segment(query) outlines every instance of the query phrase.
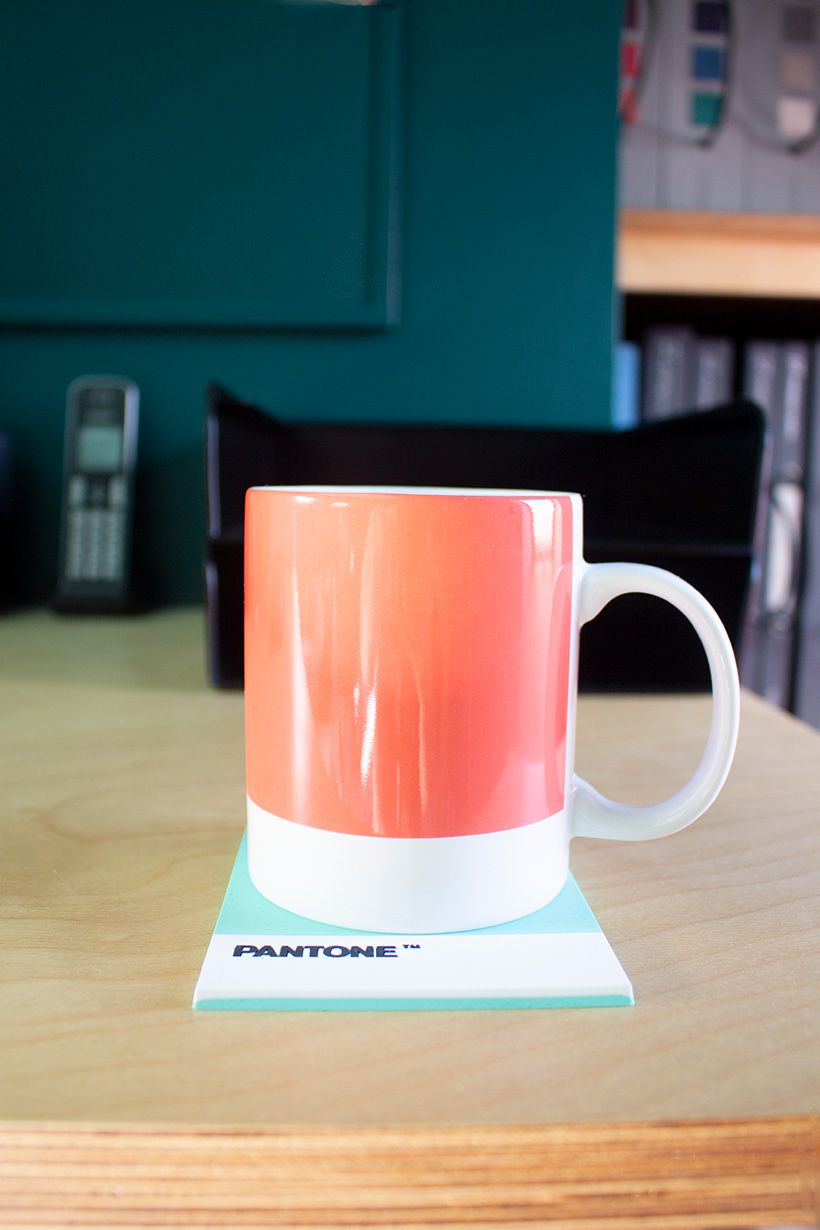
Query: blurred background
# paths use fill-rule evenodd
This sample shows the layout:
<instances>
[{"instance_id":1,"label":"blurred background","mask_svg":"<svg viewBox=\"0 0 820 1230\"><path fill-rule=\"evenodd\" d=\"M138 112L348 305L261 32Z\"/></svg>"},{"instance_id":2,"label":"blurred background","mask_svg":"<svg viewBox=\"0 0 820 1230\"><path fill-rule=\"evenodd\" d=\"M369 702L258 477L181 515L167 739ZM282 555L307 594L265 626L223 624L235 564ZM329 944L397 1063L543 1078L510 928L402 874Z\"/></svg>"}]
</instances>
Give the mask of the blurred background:
<instances>
[{"instance_id":1,"label":"blurred background","mask_svg":"<svg viewBox=\"0 0 820 1230\"><path fill-rule=\"evenodd\" d=\"M816 338L820 338L820 150L817 139L820 13L814 0L641 0L557 5L531 0L387 0L373 4L284 3L274 0L31 1L8 13L0 57L0 218L0 506L6 523L0 597L8 607L49 602L55 591L65 494L66 390L77 377L116 373L139 389L134 533L153 605L202 602L207 493L204 458L205 391L210 380L287 421L346 421L623 430L751 396L767 413L771 440L745 682L820 725L812 680L820 673L820 498L817 493Z\"/></svg>"},{"instance_id":2,"label":"blurred background","mask_svg":"<svg viewBox=\"0 0 820 1230\"><path fill-rule=\"evenodd\" d=\"M614 420L623 425L658 421L740 397L750 398L765 411L769 432L763 470L756 549L758 570L741 647L741 681L774 703L820 726L820 300L820 110L820 6L812 0L633 0L624 5L620 54L618 168L619 220L617 286L620 293L620 339L616 345Z\"/></svg>"}]
</instances>

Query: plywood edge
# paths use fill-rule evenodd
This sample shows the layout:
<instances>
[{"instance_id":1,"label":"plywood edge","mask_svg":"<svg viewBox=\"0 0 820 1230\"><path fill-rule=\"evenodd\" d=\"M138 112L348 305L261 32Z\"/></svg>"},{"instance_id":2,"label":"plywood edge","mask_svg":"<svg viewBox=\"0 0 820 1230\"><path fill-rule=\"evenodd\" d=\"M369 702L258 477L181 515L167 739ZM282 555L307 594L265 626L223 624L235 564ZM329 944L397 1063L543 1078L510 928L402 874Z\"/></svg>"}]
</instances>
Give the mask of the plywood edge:
<instances>
[{"instance_id":1,"label":"plywood edge","mask_svg":"<svg viewBox=\"0 0 820 1230\"><path fill-rule=\"evenodd\" d=\"M363 1226L368 1225L558 1225L572 1227L709 1227L818 1224L819 1129L816 1116L737 1120L575 1125L309 1127L241 1128L0 1123L0 1208L10 1224L179 1226L202 1224L203 1210L209 1210L207 1225Z\"/></svg>"}]
</instances>

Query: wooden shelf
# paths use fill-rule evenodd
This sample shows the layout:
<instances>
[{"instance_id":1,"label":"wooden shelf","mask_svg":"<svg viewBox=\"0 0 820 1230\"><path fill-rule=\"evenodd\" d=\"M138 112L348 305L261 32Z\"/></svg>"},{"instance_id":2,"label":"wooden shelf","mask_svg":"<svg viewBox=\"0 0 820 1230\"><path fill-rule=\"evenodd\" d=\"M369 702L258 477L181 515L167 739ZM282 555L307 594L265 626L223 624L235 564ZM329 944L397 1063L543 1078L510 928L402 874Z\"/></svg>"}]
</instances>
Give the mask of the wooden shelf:
<instances>
[{"instance_id":1,"label":"wooden shelf","mask_svg":"<svg viewBox=\"0 0 820 1230\"><path fill-rule=\"evenodd\" d=\"M667 211L624 209L620 218L617 280L623 292L751 296L820 299L820 216Z\"/></svg>"}]
</instances>

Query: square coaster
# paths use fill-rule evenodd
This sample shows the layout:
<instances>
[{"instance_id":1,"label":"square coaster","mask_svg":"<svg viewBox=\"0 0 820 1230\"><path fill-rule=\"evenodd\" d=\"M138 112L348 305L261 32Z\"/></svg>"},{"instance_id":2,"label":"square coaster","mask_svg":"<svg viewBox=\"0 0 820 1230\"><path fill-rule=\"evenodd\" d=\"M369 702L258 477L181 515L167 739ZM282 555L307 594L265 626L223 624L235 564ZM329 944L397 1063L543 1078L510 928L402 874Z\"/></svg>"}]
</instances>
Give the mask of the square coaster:
<instances>
[{"instance_id":1,"label":"square coaster","mask_svg":"<svg viewBox=\"0 0 820 1230\"><path fill-rule=\"evenodd\" d=\"M261 895L252 884L247 869L246 840L243 836L215 927L194 992L193 1007L199 1010L330 1010L523 1008L625 1006L635 1003L631 984L575 880L570 876L560 895L540 910L524 918L494 927L458 933L411 935L374 934L320 924L285 911Z\"/></svg>"}]
</instances>

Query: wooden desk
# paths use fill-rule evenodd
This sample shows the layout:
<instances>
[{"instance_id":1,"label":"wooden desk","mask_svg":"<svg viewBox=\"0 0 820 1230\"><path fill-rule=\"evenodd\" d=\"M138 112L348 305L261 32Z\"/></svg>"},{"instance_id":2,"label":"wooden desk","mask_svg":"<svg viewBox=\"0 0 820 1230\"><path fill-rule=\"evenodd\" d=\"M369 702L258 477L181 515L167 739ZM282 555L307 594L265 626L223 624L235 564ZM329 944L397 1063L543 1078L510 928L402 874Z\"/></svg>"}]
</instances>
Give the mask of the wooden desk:
<instances>
[{"instance_id":1,"label":"wooden desk","mask_svg":"<svg viewBox=\"0 0 820 1230\"><path fill-rule=\"evenodd\" d=\"M575 842L573 868L636 989L635 1009L412 1013L192 1013L191 994L243 827L242 697L209 690L204 682L202 616L191 609L126 620L63 619L39 612L0 619L0 864L3 880L0 962L0 1225L376 1225L746 1226L814 1224L818 1216L819 964L820 736L747 696L736 764L725 791L708 816L679 835L649 844ZM703 744L708 708L706 698L582 698L578 767L602 789L635 802L658 797L686 778Z\"/></svg>"}]
</instances>

